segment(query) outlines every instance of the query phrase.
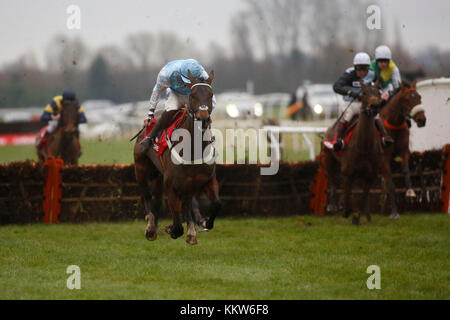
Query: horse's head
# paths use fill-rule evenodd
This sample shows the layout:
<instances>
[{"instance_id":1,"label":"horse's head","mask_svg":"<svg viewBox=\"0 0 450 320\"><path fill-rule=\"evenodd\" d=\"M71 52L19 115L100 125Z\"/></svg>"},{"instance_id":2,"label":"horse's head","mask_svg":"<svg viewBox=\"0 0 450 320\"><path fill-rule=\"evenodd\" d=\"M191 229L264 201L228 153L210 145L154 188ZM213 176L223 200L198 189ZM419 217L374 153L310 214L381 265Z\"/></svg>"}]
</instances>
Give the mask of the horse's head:
<instances>
[{"instance_id":1,"label":"horse's head","mask_svg":"<svg viewBox=\"0 0 450 320\"><path fill-rule=\"evenodd\" d=\"M60 118L59 122L59 126L63 128L64 135L73 135L76 133L78 124L78 108L77 110L78 102L75 100L65 100L65 98L62 102L62 109Z\"/></svg>"},{"instance_id":2,"label":"horse's head","mask_svg":"<svg viewBox=\"0 0 450 320\"><path fill-rule=\"evenodd\" d=\"M405 115L409 115L417 123L418 127L423 127L426 123L425 111L423 107L421 107L421 96L416 89L416 82L412 82L414 83L410 86L406 84L400 84L400 88L399 95L400 93L399 103L403 106L404 110L402 110Z\"/></svg>"},{"instance_id":3,"label":"horse's head","mask_svg":"<svg viewBox=\"0 0 450 320\"><path fill-rule=\"evenodd\" d=\"M371 84L366 85L362 80L361 83L362 92L361 101L361 111L368 115L375 116L377 113L382 102L381 96L379 90L379 83Z\"/></svg>"},{"instance_id":4,"label":"horse's head","mask_svg":"<svg viewBox=\"0 0 450 320\"><path fill-rule=\"evenodd\" d=\"M191 90L189 101L189 109L193 116L195 120L201 120L204 126L208 124L212 110L212 106L213 92L211 85L214 78L214 73L215 72L211 71L208 80L201 80L194 77L189 70L188 75L191 82L190 84L186 84Z\"/></svg>"}]
</instances>

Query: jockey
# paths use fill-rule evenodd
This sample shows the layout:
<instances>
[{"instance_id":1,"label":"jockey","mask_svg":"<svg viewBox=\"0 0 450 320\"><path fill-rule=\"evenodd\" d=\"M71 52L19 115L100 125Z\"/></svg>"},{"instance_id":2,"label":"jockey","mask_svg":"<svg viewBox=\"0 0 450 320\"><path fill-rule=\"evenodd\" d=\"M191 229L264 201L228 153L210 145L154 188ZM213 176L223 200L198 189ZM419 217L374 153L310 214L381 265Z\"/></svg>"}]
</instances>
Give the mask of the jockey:
<instances>
[{"instance_id":1,"label":"jockey","mask_svg":"<svg viewBox=\"0 0 450 320\"><path fill-rule=\"evenodd\" d=\"M388 46L383 45L376 48L375 53L375 59L371 61L370 68L378 74L381 79L382 83L382 91L383 89L382 97L388 99L393 96L395 90L399 88L401 81L401 76L398 68L392 59L391 51Z\"/></svg>"},{"instance_id":2,"label":"jockey","mask_svg":"<svg viewBox=\"0 0 450 320\"><path fill-rule=\"evenodd\" d=\"M158 102L160 98L161 93L166 92L166 98L164 111L147 137L140 142L141 148L141 153L146 153L153 139L161 132L169 126L175 113L181 108L189 104L190 89L186 84L191 83L188 74L188 70L194 78L206 80L210 77L199 62L193 59L175 60L170 62L162 68L157 77L156 83L151 94L149 111L147 121L148 124L154 117L154 113ZM213 95L212 102L212 107L215 108L215 98Z\"/></svg>"},{"instance_id":3,"label":"jockey","mask_svg":"<svg viewBox=\"0 0 450 320\"><path fill-rule=\"evenodd\" d=\"M360 52L355 55L353 63L354 66L347 69L344 73L336 82L333 87L335 92L344 96L345 101L349 102L344 108L344 112L342 115L337 127L337 139L333 146L334 151L340 151L343 147L343 139L346 127L353 117L353 116L358 115L361 105L361 100L360 100L362 92L360 81L366 84L376 82L379 78L375 71L369 69L371 61L369 55L363 52ZM378 114L375 119L375 123L383 138L383 144L386 146L394 142L392 139L387 133L384 127L383 122ZM387 100L386 98L382 100Z\"/></svg>"},{"instance_id":4,"label":"jockey","mask_svg":"<svg viewBox=\"0 0 450 320\"><path fill-rule=\"evenodd\" d=\"M65 89L61 95L53 98L51 103L47 104L41 117L41 121L48 122L48 126L40 140L38 145L39 149L46 136L53 133L57 128L60 117L60 113L62 109L62 104L63 100L68 100L72 101L76 100L76 95L74 91L69 89ZM87 119L85 115L83 107L78 104L78 123L86 123Z\"/></svg>"}]
</instances>

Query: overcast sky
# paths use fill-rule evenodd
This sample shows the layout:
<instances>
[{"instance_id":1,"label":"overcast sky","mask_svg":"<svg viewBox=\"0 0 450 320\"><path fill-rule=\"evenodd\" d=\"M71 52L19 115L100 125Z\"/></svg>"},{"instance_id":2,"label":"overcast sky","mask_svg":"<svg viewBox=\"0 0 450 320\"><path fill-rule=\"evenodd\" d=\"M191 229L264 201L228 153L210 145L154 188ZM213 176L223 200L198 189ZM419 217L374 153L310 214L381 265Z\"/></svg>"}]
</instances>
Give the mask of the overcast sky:
<instances>
[{"instance_id":1,"label":"overcast sky","mask_svg":"<svg viewBox=\"0 0 450 320\"><path fill-rule=\"evenodd\" d=\"M44 60L44 52L54 34L60 34L81 37L91 50L105 45L114 44L122 46L127 35L134 32L147 31L154 33L162 30L175 32L182 40L192 39L204 50L212 40L227 46L230 42L230 20L233 15L246 7L244 1L236 0L215 1L209 0L117 0L111 1L73 0L69 1L61 0L0 0L0 66L15 60L18 56L30 51L34 52L41 64ZM411 50L416 50L433 45L450 51L450 0L382 0L381 12L382 26L387 29L392 28L394 21L402 26L402 37L406 46ZM81 10L81 30L68 30L66 23L69 15L66 11L71 4L78 5Z\"/></svg>"}]
</instances>

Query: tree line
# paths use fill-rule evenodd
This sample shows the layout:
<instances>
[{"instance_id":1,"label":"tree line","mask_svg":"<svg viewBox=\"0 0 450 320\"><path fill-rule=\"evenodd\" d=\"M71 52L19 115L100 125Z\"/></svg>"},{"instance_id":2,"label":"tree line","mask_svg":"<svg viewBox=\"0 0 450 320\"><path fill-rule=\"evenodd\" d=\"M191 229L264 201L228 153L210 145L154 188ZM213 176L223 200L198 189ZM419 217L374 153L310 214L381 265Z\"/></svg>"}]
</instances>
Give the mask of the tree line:
<instances>
[{"instance_id":1,"label":"tree line","mask_svg":"<svg viewBox=\"0 0 450 320\"><path fill-rule=\"evenodd\" d=\"M44 69L38 67L33 54L24 54L0 70L0 108L6 108L44 105L55 95L68 87L75 89L81 100L94 99L109 99L116 103L145 100L149 97L158 72L165 63L175 59L196 58L209 70L214 69L216 76L214 83L216 93L231 90L245 91L248 80L254 83L255 93L290 92L307 80L314 83L333 83L345 69L351 65L354 54L359 51L365 51L372 55L376 46L386 43L386 29L368 30L366 9L373 1L338 0L334 1L318 0L246 0L244 9L234 15L230 20L229 33L230 40L225 43L212 42L203 50L191 39L183 39L171 32L158 33L146 32L130 34L122 44L107 45L95 50L89 49L82 39L56 35L46 48L46 65ZM450 51L442 52L435 48L428 48L415 55L409 53L400 36L397 27L394 43L390 43L394 59L402 72L420 71L426 76L441 76L450 73Z\"/></svg>"}]
</instances>

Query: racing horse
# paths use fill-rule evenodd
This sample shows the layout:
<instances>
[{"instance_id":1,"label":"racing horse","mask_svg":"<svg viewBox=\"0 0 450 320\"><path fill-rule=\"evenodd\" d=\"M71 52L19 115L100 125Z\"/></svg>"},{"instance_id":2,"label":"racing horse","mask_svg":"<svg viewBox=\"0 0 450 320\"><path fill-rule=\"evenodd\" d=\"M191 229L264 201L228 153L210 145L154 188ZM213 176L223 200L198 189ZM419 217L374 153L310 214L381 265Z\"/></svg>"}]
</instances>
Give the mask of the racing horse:
<instances>
[{"instance_id":1,"label":"racing horse","mask_svg":"<svg viewBox=\"0 0 450 320\"><path fill-rule=\"evenodd\" d=\"M395 219L399 218L395 197L395 188L392 177L391 165L394 155L401 158L402 173L404 177L406 189L406 197L415 197L416 195L412 187L409 168L409 159L410 155L409 144L409 137L410 133L408 123L409 119L414 119L418 127L424 127L426 123L426 119L424 110L421 106L421 95L416 91L415 82L410 86L402 83L398 91L381 111L380 116L383 120L385 127L389 134L394 140L394 144L385 149L384 152L382 167L382 173L391 209L390 218Z\"/></svg>"},{"instance_id":2,"label":"racing horse","mask_svg":"<svg viewBox=\"0 0 450 320\"><path fill-rule=\"evenodd\" d=\"M80 148L78 138L78 102L76 101L62 100L62 108L56 129L54 133L48 135L47 140L40 149L38 146L36 149L40 164L42 164L49 155L52 155L56 158L62 158L65 164L77 165L80 154ZM41 133L38 133L36 137L36 142L41 138Z\"/></svg>"},{"instance_id":3,"label":"racing horse","mask_svg":"<svg viewBox=\"0 0 450 320\"><path fill-rule=\"evenodd\" d=\"M139 134L134 147L135 173L145 207L147 226L145 232L146 238L151 241L156 240L159 211L158 205L163 188L167 195L169 208L174 223L164 229L174 239L183 235L184 231L182 221L186 221L187 227L186 243L193 245L197 242L192 203L194 196L204 192L211 201L209 209L209 216L205 222L205 227L211 230L214 226L214 220L221 207L219 196L219 187L216 177L215 158L208 156L200 162L186 160L187 154L196 148L195 135L199 133L197 125L201 122L201 133L206 135L210 125L210 115L212 111L212 102L213 92L211 86L214 76L212 71L208 80L200 80L195 78L188 72L191 83L187 84L191 89L187 109L182 110L181 123L173 134L182 131L188 133L180 143L172 143L169 137L165 136L168 146L160 156L153 148L149 148L145 155L141 154L139 142L145 137L145 130ZM211 139L206 141L200 137L201 154L208 154L208 150L215 153ZM181 152L177 150L180 144L189 145ZM158 185L158 178L161 174L163 178L161 185Z\"/></svg>"},{"instance_id":4,"label":"racing horse","mask_svg":"<svg viewBox=\"0 0 450 320\"><path fill-rule=\"evenodd\" d=\"M359 209L353 212L352 224L359 225L361 214L365 214L368 222L372 220L367 208L367 200L369 191L375 180L378 176L379 169L382 159L382 147L379 134L376 128L374 119L382 102L380 95L378 83L374 85L370 84L366 85L361 81L362 94L361 99L361 107L358 120L354 126L350 126L353 131L351 138L338 157L334 151L328 147L323 148L323 155L325 158L325 174L329 181L330 193L330 202L336 201L336 187L340 172L341 176L342 174L344 187L344 216L347 217L352 213L352 189L354 182L359 178L362 182L362 188L363 192L359 204ZM332 141L336 134L335 126L331 126L326 132L324 138L325 141Z\"/></svg>"}]
</instances>

